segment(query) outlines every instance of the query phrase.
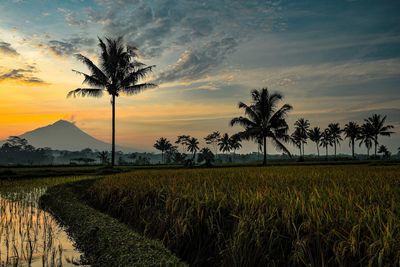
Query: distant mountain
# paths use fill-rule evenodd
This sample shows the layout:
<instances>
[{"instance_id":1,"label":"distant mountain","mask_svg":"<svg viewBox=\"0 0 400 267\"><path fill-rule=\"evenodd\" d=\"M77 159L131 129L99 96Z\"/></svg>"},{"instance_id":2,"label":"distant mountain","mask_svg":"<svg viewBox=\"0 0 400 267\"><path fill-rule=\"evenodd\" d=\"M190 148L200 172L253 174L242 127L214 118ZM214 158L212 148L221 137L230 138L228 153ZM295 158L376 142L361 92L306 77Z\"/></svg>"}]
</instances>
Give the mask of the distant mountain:
<instances>
[{"instance_id":1,"label":"distant mountain","mask_svg":"<svg viewBox=\"0 0 400 267\"><path fill-rule=\"evenodd\" d=\"M27 139L30 144L37 148L49 147L53 149L75 151L81 150L87 148L96 149L101 151L105 150L110 151L112 145L99 140L91 136L80 129L73 123L64 120L60 120L52 124L21 134L19 137ZM120 150L126 152L130 152L134 149L116 146L116 151Z\"/></svg>"}]
</instances>

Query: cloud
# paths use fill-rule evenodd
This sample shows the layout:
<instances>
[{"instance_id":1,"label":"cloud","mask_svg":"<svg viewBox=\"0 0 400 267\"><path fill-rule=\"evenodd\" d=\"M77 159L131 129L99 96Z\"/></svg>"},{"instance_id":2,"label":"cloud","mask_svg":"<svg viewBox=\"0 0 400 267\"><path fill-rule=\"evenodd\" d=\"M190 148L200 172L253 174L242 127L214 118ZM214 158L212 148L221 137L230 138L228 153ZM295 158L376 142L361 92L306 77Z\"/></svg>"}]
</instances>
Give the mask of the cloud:
<instances>
[{"instance_id":1,"label":"cloud","mask_svg":"<svg viewBox=\"0 0 400 267\"><path fill-rule=\"evenodd\" d=\"M252 1L232 0L214 1L210 0L200 1L157 0L151 1L139 0L135 1L125 0L112 1L108 0L96 0L98 6L85 11L89 21L101 26L105 35L111 37L124 36L129 43L138 47L145 57L156 58L168 53L181 54L174 66L175 70L167 70L162 73L160 79L165 80L189 79L191 74L194 80L216 70L216 66L222 64L228 55L234 51L237 45L259 34L282 28L283 24L279 14L279 1L264 1L260 0ZM217 55L214 60L211 55ZM210 60L210 64L205 63Z\"/></svg>"},{"instance_id":2,"label":"cloud","mask_svg":"<svg viewBox=\"0 0 400 267\"><path fill-rule=\"evenodd\" d=\"M0 75L0 82L11 81L18 82L26 84L43 85L47 85L49 84L39 78L34 76L35 75L32 74L37 72L36 68L33 66L29 65L25 67L27 68L12 69L8 70L1 74Z\"/></svg>"},{"instance_id":3,"label":"cloud","mask_svg":"<svg viewBox=\"0 0 400 267\"><path fill-rule=\"evenodd\" d=\"M94 38L84 37L74 37L72 38L60 40L50 40L46 43L42 43L37 46L43 49L49 50L54 54L58 56L70 56L77 53L81 52L85 47L89 47L94 45L95 44L95 40Z\"/></svg>"},{"instance_id":4,"label":"cloud","mask_svg":"<svg viewBox=\"0 0 400 267\"><path fill-rule=\"evenodd\" d=\"M237 44L236 40L233 38L225 38L219 41L212 41L195 50L187 50L183 53L181 55L178 61L173 65L167 68L167 70L158 75L157 83L168 82L178 80L195 80L203 77L211 71L216 70L218 65L223 62L227 55L233 52Z\"/></svg>"},{"instance_id":5,"label":"cloud","mask_svg":"<svg viewBox=\"0 0 400 267\"><path fill-rule=\"evenodd\" d=\"M63 8L58 8L57 10L64 15L65 22L70 26L76 26L80 27L88 25L87 24L87 20L79 19L77 13Z\"/></svg>"},{"instance_id":6,"label":"cloud","mask_svg":"<svg viewBox=\"0 0 400 267\"><path fill-rule=\"evenodd\" d=\"M0 53L11 56L16 56L20 54L10 45L12 44L2 41L0 41Z\"/></svg>"}]
</instances>

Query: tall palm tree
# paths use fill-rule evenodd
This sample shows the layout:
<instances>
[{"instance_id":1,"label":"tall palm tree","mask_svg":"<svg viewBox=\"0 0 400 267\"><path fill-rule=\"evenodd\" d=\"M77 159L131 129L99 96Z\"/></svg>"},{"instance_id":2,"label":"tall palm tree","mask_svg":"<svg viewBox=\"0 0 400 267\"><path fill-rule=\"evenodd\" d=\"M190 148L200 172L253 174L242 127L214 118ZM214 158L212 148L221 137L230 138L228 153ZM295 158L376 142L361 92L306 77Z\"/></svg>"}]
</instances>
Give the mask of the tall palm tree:
<instances>
[{"instance_id":1,"label":"tall palm tree","mask_svg":"<svg viewBox=\"0 0 400 267\"><path fill-rule=\"evenodd\" d=\"M303 136L300 129L299 128L295 128L295 130L291 135L291 140L296 147L300 149L299 150L300 154L299 155L301 160L302 156L302 148Z\"/></svg>"},{"instance_id":2,"label":"tall palm tree","mask_svg":"<svg viewBox=\"0 0 400 267\"><path fill-rule=\"evenodd\" d=\"M156 149L161 151L162 159L162 163L165 163L164 156L164 152L167 151L173 147L169 140L163 137L162 137L155 141L157 142L153 145Z\"/></svg>"},{"instance_id":3,"label":"tall palm tree","mask_svg":"<svg viewBox=\"0 0 400 267\"><path fill-rule=\"evenodd\" d=\"M218 143L221 137L219 131L214 131L214 132L206 136L204 139L206 142L206 144L212 145L215 152L215 157L217 157L218 149Z\"/></svg>"},{"instance_id":4,"label":"tall palm tree","mask_svg":"<svg viewBox=\"0 0 400 267\"><path fill-rule=\"evenodd\" d=\"M231 149L233 150L234 157L235 159L236 151L237 150L241 148L242 148L241 139L239 135L235 134L231 136L229 140Z\"/></svg>"},{"instance_id":5,"label":"tall palm tree","mask_svg":"<svg viewBox=\"0 0 400 267\"><path fill-rule=\"evenodd\" d=\"M295 127L299 129L299 133L302 138L300 145L302 153L302 156L304 156L304 144L307 143L307 137L308 139L307 133L310 126L310 125L309 121L303 118L299 118L295 123Z\"/></svg>"},{"instance_id":6,"label":"tall palm tree","mask_svg":"<svg viewBox=\"0 0 400 267\"><path fill-rule=\"evenodd\" d=\"M394 128L394 126L392 125L385 125L385 121L387 116L383 116L376 114L374 114L374 115L365 120L365 122L371 125L374 136L375 153L375 157L377 153L377 147L379 143L378 140L379 135L386 136L390 136L393 132L389 130Z\"/></svg>"},{"instance_id":7,"label":"tall palm tree","mask_svg":"<svg viewBox=\"0 0 400 267\"><path fill-rule=\"evenodd\" d=\"M331 139L334 146L334 155L336 159L337 144L338 145L340 145L340 141L343 140L341 136L342 131L340 127L339 123L332 123L328 125L329 130Z\"/></svg>"},{"instance_id":8,"label":"tall palm tree","mask_svg":"<svg viewBox=\"0 0 400 267\"><path fill-rule=\"evenodd\" d=\"M319 145L320 147L320 141L322 137L322 133L320 128L319 127L315 127L311 129L310 129L307 134L311 141L315 143L316 145L318 157L320 156Z\"/></svg>"},{"instance_id":9,"label":"tall palm tree","mask_svg":"<svg viewBox=\"0 0 400 267\"><path fill-rule=\"evenodd\" d=\"M189 140L188 138L187 149L188 151L192 153L193 153L192 161L193 160L194 162L196 155L196 153L199 149L199 142L197 138L193 137L192 136Z\"/></svg>"},{"instance_id":10,"label":"tall palm tree","mask_svg":"<svg viewBox=\"0 0 400 267\"><path fill-rule=\"evenodd\" d=\"M362 143L363 144L366 146L367 150L367 155L369 158L370 154L370 150L375 139L374 131L372 125L369 123L365 123L361 126L360 131L360 132L358 140L360 140L359 146L361 147Z\"/></svg>"},{"instance_id":11,"label":"tall palm tree","mask_svg":"<svg viewBox=\"0 0 400 267\"><path fill-rule=\"evenodd\" d=\"M227 152L229 153L231 150L231 144L229 135L226 132L219 140L218 144L219 148L220 151L224 153Z\"/></svg>"},{"instance_id":12,"label":"tall palm tree","mask_svg":"<svg viewBox=\"0 0 400 267\"><path fill-rule=\"evenodd\" d=\"M332 136L330 132L329 127L322 132L321 140L320 141L320 145L326 149L326 160L328 160L328 156L329 150L328 152L328 147L333 145L333 141Z\"/></svg>"},{"instance_id":13,"label":"tall palm tree","mask_svg":"<svg viewBox=\"0 0 400 267\"><path fill-rule=\"evenodd\" d=\"M359 125L355 122L350 122L346 124L344 129L343 131L345 134L345 138L351 139L349 141L349 145L351 146L352 152L352 158L355 159L355 140L359 138L361 129Z\"/></svg>"},{"instance_id":14,"label":"tall palm tree","mask_svg":"<svg viewBox=\"0 0 400 267\"><path fill-rule=\"evenodd\" d=\"M293 108L290 104L285 104L278 109L278 102L284 98L280 93L270 93L266 87L260 90L253 90L251 94L252 96L252 103L248 105L240 101L238 107L244 110L245 114L245 118L241 116L231 119L230 126L239 125L245 129L237 134L243 139L248 140L253 140L257 143L262 142L264 156L263 161L263 165L267 165L267 139L270 139L277 149L281 150L290 155L290 153L283 143L290 141L290 137L288 134L288 126L285 120L288 112Z\"/></svg>"},{"instance_id":15,"label":"tall palm tree","mask_svg":"<svg viewBox=\"0 0 400 267\"><path fill-rule=\"evenodd\" d=\"M80 54L76 55L77 59L86 65L90 72L89 74L73 70L75 72L84 76L83 83L89 86L86 88L78 88L69 92L67 97L73 96L92 97L101 97L105 93L111 94L112 116L112 153L111 166L113 167L115 163L115 109L116 99L120 94L131 95L137 94L145 89L157 86L151 83L139 83L139 81L147 76L152 70L154 66L146 66L137 60L137 49L130 47L124 45L121 37L116 39L112 39L106 38L104 41L99 38L99 45L101 52L99 58L99 63L97 67L90 59Z\"/></svg>"}]
</instances>

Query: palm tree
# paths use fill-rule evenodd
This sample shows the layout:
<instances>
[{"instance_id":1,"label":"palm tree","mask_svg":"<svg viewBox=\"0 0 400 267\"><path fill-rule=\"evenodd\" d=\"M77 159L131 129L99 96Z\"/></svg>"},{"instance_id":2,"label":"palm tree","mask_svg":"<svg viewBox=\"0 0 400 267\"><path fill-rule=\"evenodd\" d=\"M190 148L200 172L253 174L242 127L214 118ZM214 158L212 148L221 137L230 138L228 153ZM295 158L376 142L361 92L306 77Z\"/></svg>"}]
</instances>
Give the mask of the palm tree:
<instances>
[{"instance_id":1,"label":"palm tree","mask_svg":"<svg viewBox=\"0 0 400 267\"><path fill-rule=\"evenodd\" d=\"M237 150L241 148L242 148L241 139L239 135L235 134L231 136L229 140L231 149L233 150L234 157L235 159L236 151Z\"/></svg>"},{"instance_id":2,"label":"palm tree","mask_svg":"<svg viewBox=\"0 0 400 267\"><path fill-rule=\"evenodd\" d=\"M341 136L342 131L340 128L339 123L332 123L328 125L329 130L331 139L334 146L334 155L336 159L337 144L338 145L340 145L340 141L343 140Z\"/></svg>"},{"instance_id":3,"label":"palm tree","mask_svg":"<svg viewBox=\"0 0 400 267\"><path fill-rule=\"evenodd\" d=\"M361 147L362 143L363 144L366 146L367 150L367 155L369 159L370 154L371 153L369 153L372 146L372 143L375 139L373 130L372 125L368 123L365 123L361 126L360 131L360 132L358 140L360 140L359 146Z\"/></svg>"},{"instance_id":4,"label":"palm tree","mask_svg":"<svg viewBox=\"0 0 400 267\"><path fill-rule=\"evenodd\" d=\"M320 145L326 149L326 160L328 160L328 147L333 145L333 141L329 128L328 128L323 131L325 132L322 132L321 140L320 141Z\"/></svg>"},{"instance_id":5,"label":"palm tree","mask_svg":"<svg viewBox=\"0 0 400 267\"><path fill-rule=\"evenodd\" d=\"M390 154L392 154L390 152L385 145L381 145L378 150L378 153L382 153L384 155L382 156L385 160L385 158L388 159L390 158Z\"/></svg>"},{"instance_id":6,"label":"palm tree","mask_svg":"<svg viewBox=\"0 0 400 267\"><path fill-rule=\"evenodd\" d=\"M295 128L295 130L292 134L291 136L291 140L296 147L299 148L299 153L300 151L299 157L301 160L302 156L302 148L303 136L300 129L299 128Z\"/></svg>"},{"instance_id":7,"label":"palm tree","mask_svg":"<svg viewBox=\"0 0 400 267\"><path fill-rule=\"evenodd\" d=\"M212 161L214 161L215 157L211 150L209 148L205 147L206 148L202 148L200 151L197 159L198 163L205 161L205 165L209 167L212 165Z\"/></svg>"},{"instance_id":8,"label":"palm tree","mask_svg":"<svg viewBox=\"0 0 400 267\"><path fill-rule=\"evenodd\" d=\"M76 55L77 59L86 65L90 72L89 74L73 70L75 72L84 76L83 83L89 86L86 88L78 88L69 92L67 97L73 96L92 97L101 97L105 92L111 95L112 115L112 155L111 166L113 167L115 163L115 109L116 99L120 94L131 95L137 94L145 89L157 86L151 83L139 83L139 81L147 76L154 66L146 66L142 63L136 60L137 56L137 49L130 47L124 45L121 37L116 39L110 39L106 38L105 41L99 38L99 46L101 50L99 61L99 66L95 65L90 59L80 54Z\"/></svg>"},{"instance_id":9,"label":"palm tree","mask_svg":"<svg viewBox=\"0 0 400 267\"><path fill-rule=\"evenodd\" d=\"M360 133L361 129L359 125L355 122L350 122L346 124L344 129L343 131L345 134L345 138L346 138L350 139L349 144L351 146L352 150L352 158L355 159L355 140L359 138Z\"/></svg>"},{"instance_id":10,"label":"palm tree","mask_svg":"<svg viewBox=\"0 0 400 267\"><path fill-rule=\"evenodd\" d=\"M372 116L365 120L365 122L371 125L374 137L375 153L375 157L377 153L377 147L379 143L378 141L378 137L379 135L386 136L390 136L393 132L388 130L395 128L394 127L393 125L385 125L386 116L381 117L383 116L376 114Z\"/></svg>"},{"instance_id":11,"label":"palm tree","mask_svg":"<svg viewBox=\"0 0 400 267\"><path fill-rule=\"evenodd\" d=\"M316 145L318 157L320 156L319 145L320 147L320 141L322 137L322 133L320 128L319 127L315 127L308 131L308 136L312 142L314 142Z\"/></svg>"},{"instance_id":12,"label":"palm tree","mask_svg":"<svg viewBox=\"0 0 400 267\"><path fill-rule=\"evenodd\" d=\"M310 125L309 121L303 118L299 118L295 123L295 127L299 129L299 133L302 138L300 145L302 154L303 157L304 155L304 144L307 143L307 137L308 139L307 133L310 126Z\"/></svg>"},{"instance_id":13,"label":"palm tree","mask_svg":"<svg viewBox=\"0 0 400 267\"><path fill-rule=\"evenodd\" d=\"M229 153L231 151L230 138L228 134L226 133L219 139L218 146L219 146L219 150L224 153L227 152Z\"/></svg>"},{"instance_id":14,"label":"palm tree","mask_svg":"<svg viewBox=\"0 0 400 267\"><path fill-rule=\"evenodd\" d=\"M182 135L178 136L177 142L176 140L175 142L176 144L180 144L182 145L182 149L183 149L182 153L184 153L185 149L186 145L187 147L188 141L190 138L190 136L188 135Z\"/></svg>"},{"instance_id":15,"label":"palm tree","mask_svg":"<svg viewBox=\"0 0 400 267\"><path fill-rule=\"evenodd\" d=\"M199 142L197 138L196 138L193 137L189 139L187 145L187 150L192 153L193 153L192 161L193 160L194 162L196 154L196 153L199 149L198 144L199 146Z\"/></svg>"},{"instance_id":16,"label":"palm tree","mask_svg":"<svg viewBox=\"0 0 400 267\"><path fill-rule=\"evenodd\" d=\"M215 157L217 156L218 150L218 143L221 137L219 131L214 131L214 132L206 136L204 139L206 142L206 144L212 145L215 152Z\"/></svg>"},{"instance_id":17,"label":"palm tree","mask_svg":"<svg viewBox=\"0 0 400 267\"><path fill-rule=\"evenodd\" d=\"M153 146L156 149L161 151L162 159L162 163L166 163L164 161L164 152L167 151L172 148L172 143L171 145L170 141L163 137L160 137Z\"/></svg>"},{"instance_id":18,"label":"palm tree","mask_svg":"<svg viewBox=\"0 0 400 267\"><path fill-rule=\"evenodd\" d=\"M108 151L100 151L102 152L99 152L98 151L97 156L100 160L103 165L106 165L107 164L109 159L108 158Z\"/></svg>"},{"instance_id":19,"label":"palm tree","mask_svg":"<svg viewBox=\"0 0 400 267\"><path fill-rule=\"evenodd\" d=\"M282 95L275 92L270 94L267 88L264 88L260 90L253 90L251 94L252 96L252 102L250 106L240 101L238 106L240 109L244 109L245 117L240 116L232 119L230 123L232 125L230 126L239 125L243 127L244 131L237 133L241 138L247 140L253 140L257 143L262 142L264 156L263 165L267 165L267 139L269 138L278 150L281 150L290 155L290 153L283 143L290 141L290 137L288 134L288 126L285 119L288 112L292 109L292 105L285 104L278 109L277 106L279 101L283 99Z\"/></svg>"}]
</instances>

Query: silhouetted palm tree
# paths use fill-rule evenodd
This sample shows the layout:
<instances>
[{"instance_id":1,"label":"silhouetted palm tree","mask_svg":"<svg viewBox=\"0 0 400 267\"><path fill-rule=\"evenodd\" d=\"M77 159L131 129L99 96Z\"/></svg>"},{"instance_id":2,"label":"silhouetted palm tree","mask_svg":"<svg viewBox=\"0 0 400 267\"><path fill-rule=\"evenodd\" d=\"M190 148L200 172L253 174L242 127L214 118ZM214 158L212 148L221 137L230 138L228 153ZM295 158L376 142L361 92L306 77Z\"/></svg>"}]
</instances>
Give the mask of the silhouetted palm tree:
<instances>
[{"instance_id":1,"label":"silhouetted palm tree","mask_svg":"<svg viewBox=\"0 0 400 267\"><path fill-rule=\"evenodd\" d=\"M329 128L328 128L326 129L325 129L321 136L320 145L326 149L326 160L328 160L328 148L329 146L333 146L333 141L331 133Z\"/></svg>"},{"instance_id":2,"label":"silhouetted palm tree","mask_svg":"<svg viewBox=\"0 0 400 267\"><path fill-rule=\"evenodd\" d=\"M316 145L318 157L320 156L319 145L320 147L320 141L322 137L322 133L320 128L319 127L315 127L308 131L308 136L312 142L314 142Z\"/></svg>"},{"instance_id":3,"label":"silhouetted palm tree","mask_svg":"<svg viewBox=\"0 0 400 267\"><path fill-rule=\"evenodd\" d=\"M392 125L385 125L386 116L381 117L383 116L376 114L375 114L364 121L369 124L370 124L373 132L374 137L375 151L375 157L377 153L377 145L379 144L378 139L379 135L386 136L390 136L393 132L389 130L394 128L394 126Z\"/></svg>"},{"instance_id":4,"label":"silhouetted palm tree","mask_svg":"<svg viewBox=\"0 0 400 267\"><path fill-rule=\"evenodd\" d=\"M184 150L182 152L183 154L186 149L187 144L188 146L188 141L190 138L190 136L188 135L180 135L179 137L178 135L177 141L174 142L177 144L178 144L182 145L182 149Z\"/></svg>"},{"instance_id":5,"label":"silhouetted palm tree","mask_svg":"<svg viewBox=\"0 0 400 267\"><path fill-rule=\"evenodd\" d=\"M382 153L383 154L382 156L385 160L385 158L388 159L389 159L391 154L390 152L385 145L381 145L378 150L378 153Z\"/></svg>"},{"instance_id":6,"label":"silhouetted palm tree","mask_svg":"<svg viewBox=\"0 0 400 267\"><path fill-rule=\"evenodd\" d=\"M199 146L199 142L197 138L192 137L192 138L189 139L187 145L187 150L192 153L193 153L192 161L193 160L195 160L196 153L199 149L198 144Z\"/></svg>"},{"instance_id":7,"label":"silhouetted palm tree","mask_svg":"<svg viewBox=\"0 0 400 267\"><path fill-rule=\"evenodd\" d=\"M287 134L288 130L288 126L285 119L288 113L293 107L285 103L281 108L277 109L278 102L284 97L278 93L269 93L268 89L264 88L260 90L252 90L252 103L249 105L239 101L239 108L244 110L246 117L236 117L231 120L231 126L240 125L244 128L244 131L237 133L241 138L247 140L254 140L257 144L262 140L264 154L263 165L267 165L267 138L269 138L278 150L282 150L289 155L291 154L282 142L290 142L290 136Z\"/></svg>"},{"instance_id":8,"label":"silhouetted palm tree","mask_svg":"<svg viewBox=\"0 0 400 267\"><path fill-rule=\"evenodd\" d=\"M340 145L340 141L343 140L341 136L342 131L339 125L339 123L332 123L328 125L329 130L330 134L331 140L334 146L334 155L336 159L337 144L338 145Z\"/></svg>"},{"instance_id":9,"label":"silhouetted palm tree","mask_svg":"<svg viewBox=\"0 0 400 267\"><path fill-rule=\"evenodd\" d=\"M231 136L229 140L231 149L233 150L234 157L235 159L236 151L237 150L239 149L242 148L241 139L239 135L235 134Z\"/></svg>"},{"instance_id":10,"label":"silhouetted palm tree","mask_svg":"<svg viewBox=\"0 0 400 267\"><path fill-rule=\"evenodd\" d=\"M101 50L99 61L99 66L97 66L88 58L80 54L76 55L77 59L86 65L90 72L89 74L74 70L75 72L84 76L84 83L88 85L88 88L78 88L68 93L67 97L74 96L80 96L101 97L105 92L111 95L112 113L112 153L111 166L115 165L115 103L116 99L120 94L133 95L138 93L147 88L156 87L151 83L139 83L139 81L147 76L154 66L145 67L145 65L137 61L137 52L136 48L125 46L122 41L122 38L112 39L105 38L105 41L99 38L99 46Z\"/></svg>"},{"instance_id":11,"label":"silhouetted palm tree","mask_svg":"<svg viewBox=\"0 0 400 267\"><path fill-rule=\"evenodd\" d=\"M355 156L355 140L359 138L361 130L360 126L355 122L350 122L346 124L344 129L343 131L345 134L345 138L351 139L349 141L349 145L351 146L352 152L352 157L354 160Z\"/></svg>"},{"instance_id":12,"label":"silhouetted palm tree","mask_svg":"<svg viewBox=\"0 0 400 267\"><path fill-rule=\"evenodd\" d=\"M300 144L302 155L303 157L304 155L304 144L307 143L307 137L308 139L307 133L310 126L310 125L309 121L303 118L299 118L295 123L295 127L299 129L299 133L298 134L302 137L301 140Z\"/></svg>"},{"instance_id":13,"label":"silhouetted palm tree","mask_svg":"<svg viewBox=\"0 0 400 267\"><path fill-rule=\"evenodd\" d=\"M216 131L214 131L214 132L206 136L204 139L206 142L206 144L212 145L215 153L215 157L217 157L218 149L218 144L220 137L221 139L220 132Z\"/></svg>"},{"instance_id":14,"label":"silhouetted palm tree","mask_svg":"<svg viewBox=\"0 0 400 267\"><path fill-rule=\"evenodd\" d=\"M220 151L224 153L227 152L229 153L231 149L230 137L229 136L226 132L219 140L218 144L219 148Z\"/></svg>"},{"instance_id":15,"label":"silhouetted palm tree","mask_svg":"<svg viewBox=\"0 0 400 267\"><path fill-rule=\"evenodd\" d=\"M299 148L299 157L302 158L302 143L304 139L304 137L299 128L295 128L295 131L292 133L291 138L292 143L298 148Z\"/></svg>"},{"instance_id":16,"label":"silhouetted palm tree","mask_svg":"<svg viewBox=\"0 0 400 267\"><path fill-rule=\"evenodd\" d=\"M161 151L162 159L162 163L165 163L164 158L164 152L167 151L172 148L172 143L171 145L170 141L163 137L162 137L158 139L154 145L153 145L156 149Z\"/></svg>"},{"instance_id":17,"label":"silhouetted palm tree","mask_svg":"<svg viewBox=\"0 0 400 267\"><path fill-rule=\"evenodd\" d=\"M361 126L360 131L360 132L358 140L360 140L359 146L361 147L362 143L363 144L366 146L367 150L367 155L369 158L370 152L370 150L372 146L372 144L375 139L373 130L372 125L368 123L365 123Z\"/></svg>"},{"instance_id":18,"label":"silhouetted palm tree","mask_svg":"<svg viewBox=\"0 0 400 267\"><path fill-rule=\"evenodd\" d=\"M207 166L211 166L212 165L212 161L214 161L215 156L209 148L205 147L206 148L202 148L199 152L198 158L197 159L198 163L205 161L205 165Z\"/></svg>"},{"instance_id":19,"label":"silhouetted palm tree","mask_svg":"<svg viewBox=\"0 0 400 267\"><path fill-rule=\"evenodd\" d=\"M108 151L100 151L102 152L99 152L98 151L97 156L100 160L103 165L106 165L107 164L109 159L108 158Z\"/></svg>"}]
</instances>

